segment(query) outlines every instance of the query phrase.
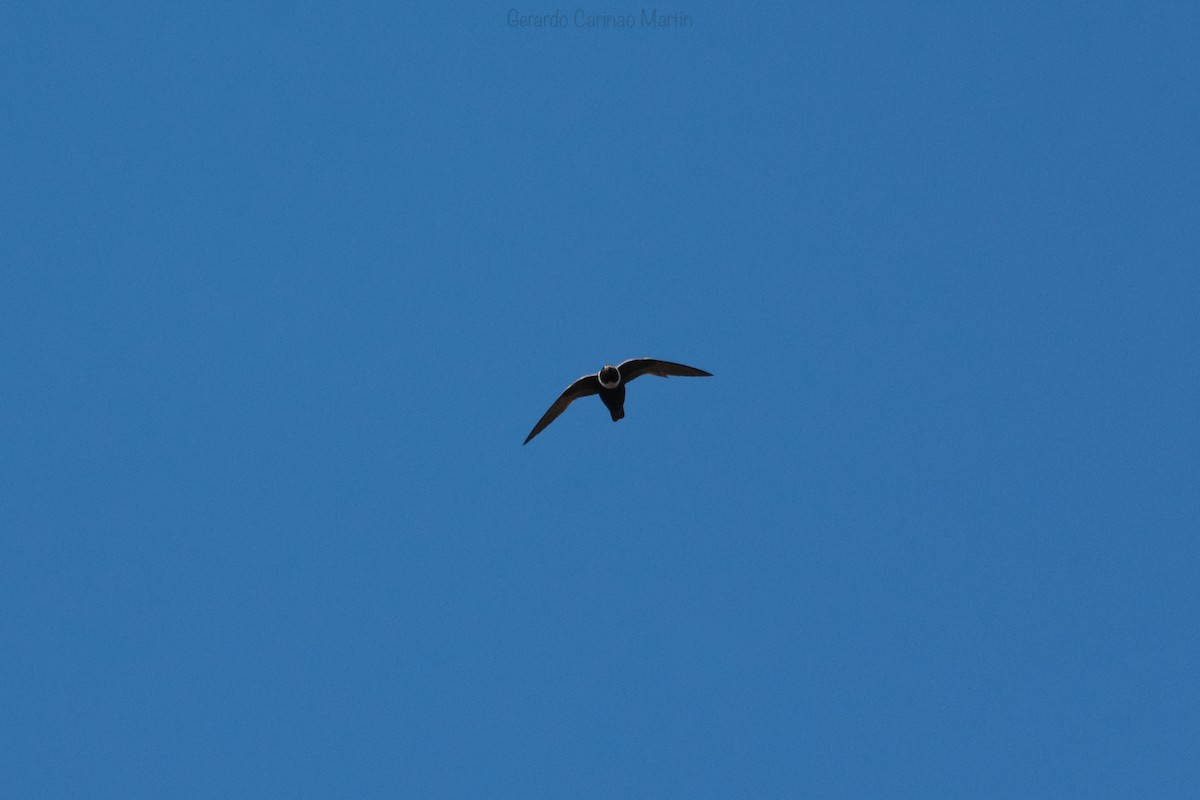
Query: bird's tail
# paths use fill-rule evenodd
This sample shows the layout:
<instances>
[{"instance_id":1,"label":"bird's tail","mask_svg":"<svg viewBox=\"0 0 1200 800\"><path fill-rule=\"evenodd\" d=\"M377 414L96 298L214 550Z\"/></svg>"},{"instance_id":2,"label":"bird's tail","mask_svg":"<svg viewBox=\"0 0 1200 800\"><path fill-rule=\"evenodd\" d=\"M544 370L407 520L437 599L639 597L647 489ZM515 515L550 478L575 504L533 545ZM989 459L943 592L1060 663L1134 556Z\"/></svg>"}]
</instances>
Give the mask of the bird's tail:
<instances>
[{"instance_id":1,"label":"bird's tail","mask_svg":"<svg viewBox=\"0 0 1200 800\"><path fill-rule=\"evenodd\" d=\"M615 422L624 418L625 414L622 406L614 409L610 408L611 419Z\"/></svg>"}]
</instances>

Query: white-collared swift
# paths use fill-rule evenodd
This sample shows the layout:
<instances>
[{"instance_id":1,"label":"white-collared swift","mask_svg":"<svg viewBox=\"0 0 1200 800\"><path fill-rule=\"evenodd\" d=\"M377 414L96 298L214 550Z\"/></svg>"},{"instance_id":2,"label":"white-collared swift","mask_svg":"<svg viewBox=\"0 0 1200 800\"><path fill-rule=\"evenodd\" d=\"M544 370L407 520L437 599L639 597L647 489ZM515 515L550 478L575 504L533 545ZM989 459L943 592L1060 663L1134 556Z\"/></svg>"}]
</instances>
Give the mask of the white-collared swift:
<instances>
[{"instance_id":1,"label":"white-collared swift","mask_svg":"<svg viewBox=\"0 0 1200 800\"><path fill-rule=\"evenodd\" d=\"M573 382L558 398L535 425L523 444L527 443L544 429L555 419L577 398L597 394L608 409L614 423L624 417L625 385L641 375L703 377L712 377L711 373L690 366L654 359L638 358L624 361L619 366L605 365L596 374L586 375Z\"/></svg>"}]
</instances>

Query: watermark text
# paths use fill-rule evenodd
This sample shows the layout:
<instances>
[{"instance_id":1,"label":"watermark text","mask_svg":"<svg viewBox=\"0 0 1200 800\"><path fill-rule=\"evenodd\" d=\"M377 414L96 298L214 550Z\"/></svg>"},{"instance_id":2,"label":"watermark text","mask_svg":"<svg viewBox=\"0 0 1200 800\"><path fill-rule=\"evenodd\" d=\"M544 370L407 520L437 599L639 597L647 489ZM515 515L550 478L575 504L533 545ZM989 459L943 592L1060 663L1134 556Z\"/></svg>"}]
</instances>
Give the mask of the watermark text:
<instances>
[{"instance_id":1,"label":"watermark text","mask_svg":"<svg viewBox=\"0 0 1200 800\"><path fill-rule=\"evenodd\" d=\"M589 29L682 29L694 27L694 18L686 13L661 11L657 8L642 8L637 12L618 13L596 12L579 7L566 14L558 9L545 13L527 13L511 7L505 16L508 27L538 29L566 29L570 28Z\"/></svg>"}]
</instances>

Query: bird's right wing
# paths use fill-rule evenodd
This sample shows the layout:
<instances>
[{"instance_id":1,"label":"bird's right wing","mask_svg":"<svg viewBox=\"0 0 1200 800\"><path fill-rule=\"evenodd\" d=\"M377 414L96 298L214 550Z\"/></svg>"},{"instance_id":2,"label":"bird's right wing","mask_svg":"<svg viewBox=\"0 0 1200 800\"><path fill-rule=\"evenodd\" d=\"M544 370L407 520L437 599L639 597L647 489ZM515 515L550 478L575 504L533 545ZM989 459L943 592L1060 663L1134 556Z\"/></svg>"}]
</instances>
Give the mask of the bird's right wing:
<instances>
[{"instance_id":1,"label":"bird's right wing","mask_svg":"<svg viewBox=\"0 0 1200 800\"><path fill-rule=\"evenodd\" d=\"M576 399L582 397L599 393L600 387L598 375L592 374L580 378L574 382L564 391L539 420L522 444L526 444L549 425L555 419Z\"/></svg>"},{"instance_id":2,"label":"bird's right wing","mask_svg":"<svg viewBox=\"0 0 1200 800\"><path fill-rule=\"evenodd\" d=\"M627 383L644 374L649 374L663 377L674 376L708 377L712 374L690 366L654 359L641 358L637 359L630 359L622 363L618 367L623 382Z\"/></svg>"}]
</instances>

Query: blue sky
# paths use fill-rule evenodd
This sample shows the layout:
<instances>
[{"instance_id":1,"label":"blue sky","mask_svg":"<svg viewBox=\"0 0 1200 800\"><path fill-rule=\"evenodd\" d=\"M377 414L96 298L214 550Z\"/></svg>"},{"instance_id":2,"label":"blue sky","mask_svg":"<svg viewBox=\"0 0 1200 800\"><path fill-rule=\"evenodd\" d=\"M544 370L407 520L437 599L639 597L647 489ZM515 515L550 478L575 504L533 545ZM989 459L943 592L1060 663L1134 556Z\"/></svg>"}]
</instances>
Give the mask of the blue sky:
<instances>
[{"instance_id":1,"label":"blue sky","mask_svg":"<svg viewBox=\"0 0 1200 800\"><path fill-rule=\"evenodd\" d=\"M428 8L214 3L178 9L140 2L9 6L0 18L0 614L0 795L7 797L1195 797L1200 790L1200 314L1200 60L1194 3L898 3L733 10L713 2L680 6L693 25L671 30L576 28L574 5L561 29L511 28L502 4ZM594 397L579 401L526 448L522 439L567 383L604 365L643 355L694 364L716 377L638 380L616 425ZM641 17L636 5L581 8Z\"/></svg>"}]
</instances>

